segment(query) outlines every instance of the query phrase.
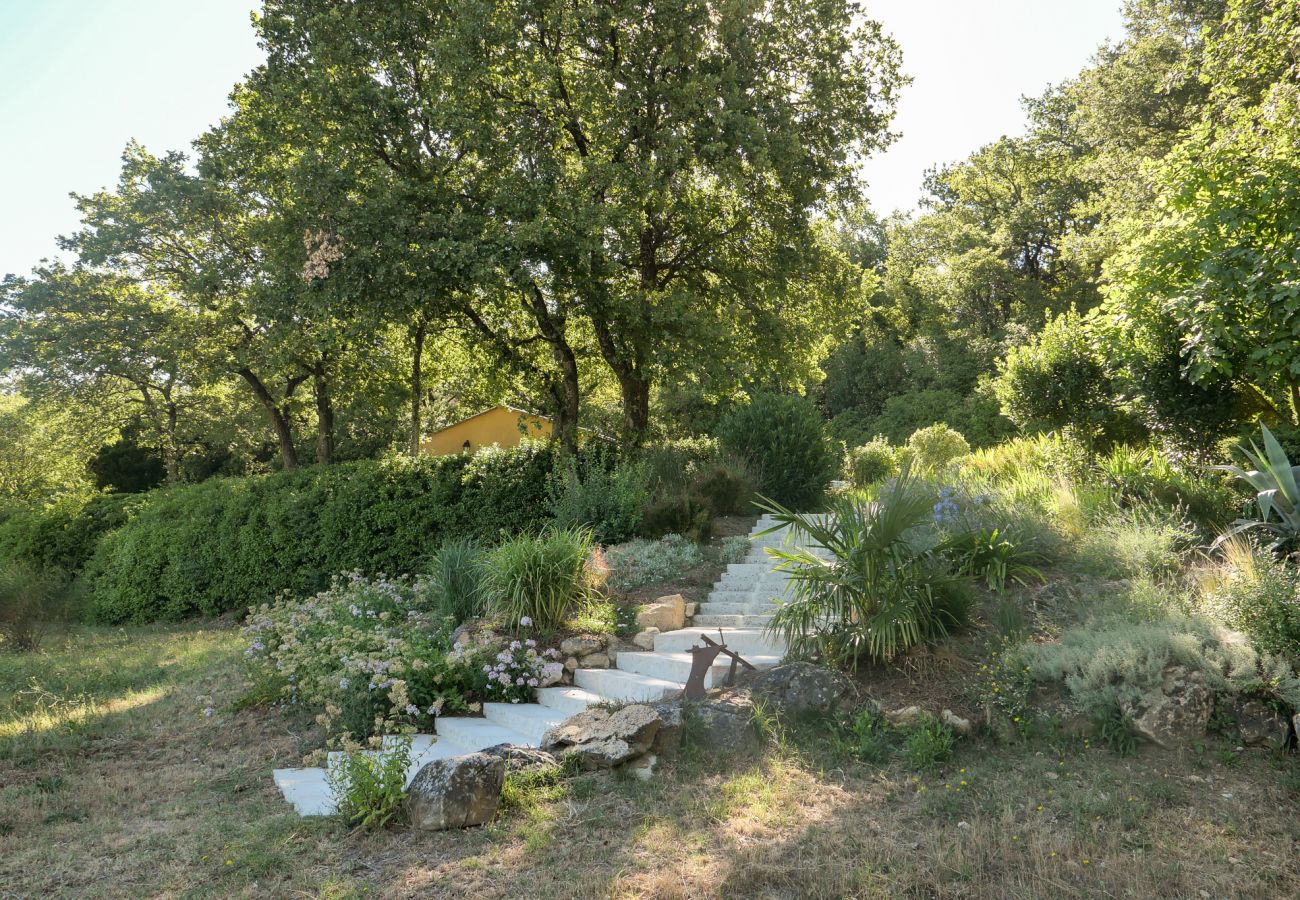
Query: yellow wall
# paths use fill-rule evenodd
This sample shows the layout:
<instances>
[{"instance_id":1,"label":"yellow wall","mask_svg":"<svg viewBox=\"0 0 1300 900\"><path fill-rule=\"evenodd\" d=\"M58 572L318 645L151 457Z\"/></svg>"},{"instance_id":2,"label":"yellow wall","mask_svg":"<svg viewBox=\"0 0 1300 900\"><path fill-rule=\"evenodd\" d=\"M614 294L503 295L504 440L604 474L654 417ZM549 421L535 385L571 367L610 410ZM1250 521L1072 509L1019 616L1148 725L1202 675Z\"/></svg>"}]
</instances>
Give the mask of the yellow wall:
<instances>
[{"instance_id":1,"label":"yellow wall","mask_svg":"<svg viewBox=\"0 0 1300 900\"><path fill-rule=\"evenodd\" d=\"M513 447L518 445L524 437L543 438L550 436L552 429L551 422L547 419L502 406L498 406L450 426L432 435L421 444L423 452L432 455L449 455L466 451L473 452L493 444L498 444L503 447ZM464 446L467 440L470 447Z\"/></svg>"}]
</instances>

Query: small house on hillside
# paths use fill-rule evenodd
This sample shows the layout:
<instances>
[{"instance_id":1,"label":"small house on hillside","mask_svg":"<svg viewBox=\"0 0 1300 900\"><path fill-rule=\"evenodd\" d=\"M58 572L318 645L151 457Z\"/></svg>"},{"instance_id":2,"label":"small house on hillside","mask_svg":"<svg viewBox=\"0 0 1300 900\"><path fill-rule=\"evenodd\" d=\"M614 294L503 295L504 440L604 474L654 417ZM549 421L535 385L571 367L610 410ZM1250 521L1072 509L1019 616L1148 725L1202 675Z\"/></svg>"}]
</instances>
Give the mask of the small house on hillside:
<instances>
[{"instance_id":1,"label":"small house on hillside","mask_svg":"<svg viewBox=\"0 0 1300 900\"><path fill-rule=\"evenodd\" d=\"M517 446L525 438L549 438L552 432L552 422L550 418L503 405L498 405L441 429L429 436L420 446L424 453L437 456L471 452L496 444L504 448Z\"/></svg>"}]
</instances>

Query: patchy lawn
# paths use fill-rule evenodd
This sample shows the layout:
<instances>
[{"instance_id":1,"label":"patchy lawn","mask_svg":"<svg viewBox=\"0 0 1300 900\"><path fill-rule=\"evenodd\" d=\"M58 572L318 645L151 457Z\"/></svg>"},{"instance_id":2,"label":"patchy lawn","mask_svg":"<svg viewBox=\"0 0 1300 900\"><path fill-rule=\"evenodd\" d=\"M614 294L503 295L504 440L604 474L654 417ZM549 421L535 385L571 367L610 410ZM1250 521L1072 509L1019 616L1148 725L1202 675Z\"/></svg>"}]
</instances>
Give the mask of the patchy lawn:
<instances>
[{"instance_id":1,"label":"patchy lawn","mask_svg":"<svg viewBox=\"0 0 1300 900\"><path fill-rule=\"evenodd\" d=\"M1279 897L1293 894L1300 872L1296 795L1300 778L1294 758L1213 743L1181 753L1147 750L1127 760L1080 741L999 746L980 740L960 744L954 757L932 772L912 773L897 761L875 766L854 761L815 734L774 737L760 758L728 760L686 754L652 783L594 774L523 792L493 826L457 833L349 834L331 820L299 820L280 799L269 772L318 746L319 736L298 718L243 703L240 637L232 627L79 630L38 655L0 655L0 896L190 896L703 897L986 896ZM965 671L940 657L917 669L918 682Z\"/></svg>"}]
</instances>

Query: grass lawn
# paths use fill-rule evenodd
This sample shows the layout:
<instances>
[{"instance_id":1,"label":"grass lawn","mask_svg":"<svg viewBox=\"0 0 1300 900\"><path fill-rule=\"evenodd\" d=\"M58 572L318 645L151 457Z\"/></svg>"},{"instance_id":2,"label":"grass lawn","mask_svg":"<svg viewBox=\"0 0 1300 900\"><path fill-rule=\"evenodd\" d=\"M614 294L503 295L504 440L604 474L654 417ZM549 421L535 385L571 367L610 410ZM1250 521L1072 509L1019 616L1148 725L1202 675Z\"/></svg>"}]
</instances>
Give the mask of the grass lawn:
<instances>
[{"instance_id":1,"label":"grass lawn","mask_svg":"<svg viewBox=\"0 0 1300 900\"><path fill-rule=\"evenodd\" d=\"M0 654L0 896L198 896L697 897L992 896L1275 897L1292 895L1300 875L1295 764L1289 757L1210 744L1180 753L1148 750L1126 759L1078 740L1005 746L970 740L939 768L919 774L898 763L860 763L816 734L786 733L754 759L681 758L653 782L593 775L515 793L507 811L490 827L457 833L350 834L331 820L300 820L279 797L269 773L320 745L312 726L291 715L243 704L242 646L235 628L209 627L78 630L34 655ZM926 678L960 676L964 662L949 653L920 668Z\"/></svg>"}]
</instances>

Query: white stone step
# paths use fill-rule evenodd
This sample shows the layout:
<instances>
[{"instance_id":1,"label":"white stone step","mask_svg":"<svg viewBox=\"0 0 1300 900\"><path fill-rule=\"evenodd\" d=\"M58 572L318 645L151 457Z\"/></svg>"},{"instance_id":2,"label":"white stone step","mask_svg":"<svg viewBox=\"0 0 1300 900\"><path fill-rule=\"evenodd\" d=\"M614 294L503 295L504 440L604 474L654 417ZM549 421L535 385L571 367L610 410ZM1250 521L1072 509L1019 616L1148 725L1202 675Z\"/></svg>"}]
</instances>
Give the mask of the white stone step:
<instances>
[{"instance_id":1,"label":"white stone step","mask_svg":"<svg viewBox=\"0 0 1300 900\"><path fill-rule=\"evenodd\" d=\"M617 669L580 669L575 672L575 682L578 686L598 695L605 700L624 702L629 701L652 702L677 696L684 687L684 681L680 683Z\"/></svg>"},{"instance_id":2,"label":"white stone step","mask_svg":"<svg viewBox=\"0 0 1300 900\"><path fill-rule=\"evenodd\" d=\"M714 603L746 603L751 602L759 595L753 590L714 590L702 606Z\"/></svg>"},{"instance_id":3,"label":"white stone step","mask_svg":"<svg viewBox=\"0 0 1300 900\"><path fill-rule=\"evenodd\" d=\"M593 705L601 702L605 698L576 686L542 688L537 691L538 702L542 705L555 710L565 717L571 716L581 712Z\"/></svg>"},{"instance_id":4,"label":"white stone step","mask_svg":"<svg viewBox=\"0 0 1300 900\"><path fill-rule=\"evenodd\" d=\"M484 703L484 715L487 720L522 734L539 747L546 731L562 723L568 717L560 711L534 703L511 704L507 703Z\"/></svg>"},{"instance_id":5,"label":"white stone step","mask_svg":"<svg viewBox=\"0 0 1300 900\"><path fill-rule=\"evenodd\" d=\"M697 626L703 626L737 628L745 629L750 628L761 628L767 625L773 617L769 614L714 614L702 613L696 615L692 621Z\"/></svg>"},{"instance_id":6,"label":"white stone step","mask_svg":"<svg viewBox=\"0 0 1300 900\"><path fill-rule=\"evenodd\" d=\"M273 779L283 796L300 816L325 816L334 814L336 810L335 800L328 782L326 770L322 768L288 768L273 770Z\"/></svg>"},{"instance_id":7,"label":"white stone step","mask_svg":"<svg viewBox=\"0 0 1300 900\"><path fill-rule=\"evenodd\" d=\"M770 614L778 608L779 604L768 599L752 599L746 602L709 602L702 604L697 612L697 616L702 615L723 615ZM694 624L707 624L697 622Z\"/></svg>"},{"instance_id":8,"label":"white stone step","mask_svg":"<svg viewBox=\"0 0 1300 900\"><path fill-rule=\"evenodd\" d=\"M655 636L654 648L656 653L677 653L689 651L692 646L703 646L702 637L707 637L716 642L723 640L728 647L741 654L782 655L785 651L784 642L779 638L766 633L760 628L722 628L720 633L717 627L692 627L663 633Z\"/></svg>"},{"instance_id":9,"label":"white stone step","mask_svg":"<svg viewBox=\"0 0 1300 900\"><path fill-rule=\"evenodd\" d=\"M463 755L503 743L531 746L538 746L541 740L535 740L515 730L490 721L484 718L460 717L437 717L435 724L440 743L453 746Z\"/></svg>"},{"instance_id":10,"label":"white stone step","mask_svg":"<svg viewBox=\"0 0 1300 900\"><path fill-rule=\"evenodd\" d=\"M694 660L690 653L623 653L619 655L618 665L620 670L684 684L690 676ZM704 678L706 688L721 683L730 668L730 659L720 655ZM779 663L780 657L776 655L758 654L745 657L755 667L770 667Z\"/></svg>"}]
</instances>

